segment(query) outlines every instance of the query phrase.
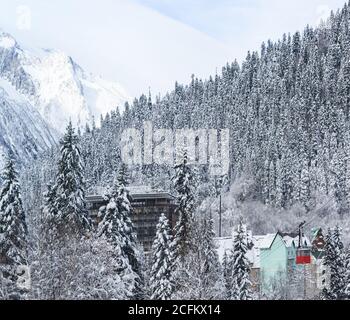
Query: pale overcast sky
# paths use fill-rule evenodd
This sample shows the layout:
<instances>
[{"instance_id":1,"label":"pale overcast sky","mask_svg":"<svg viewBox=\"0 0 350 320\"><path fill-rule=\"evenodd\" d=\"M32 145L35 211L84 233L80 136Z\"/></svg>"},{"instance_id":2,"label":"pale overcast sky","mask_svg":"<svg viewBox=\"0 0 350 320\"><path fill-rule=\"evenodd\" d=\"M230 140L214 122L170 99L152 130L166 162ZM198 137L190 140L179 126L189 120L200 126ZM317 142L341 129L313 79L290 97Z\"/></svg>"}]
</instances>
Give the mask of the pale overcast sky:
<instances>
[{"instance_id":1,"label":"pale overcast sky","mask_svg":"<svg viewBox=\"0 0 350 320\"><path fill-rule=\"evenodd\" d=\"M118 82L126 88L130 95L134 96L151 89L154 94L172 89L176 80L187 83L190 79L191 74L206 78L220 69L226 62L244 58L248 50L259 49L262 41L279 38L284 32L292 32L303 29L307 24L315 26L319 23L320 19L329 15L331 9L342 8L345 0L179 0L0 0L0 28L12 34L25 46L61 49L70 55L84 68L107 79Z\"/></svg>"}]
</instances>

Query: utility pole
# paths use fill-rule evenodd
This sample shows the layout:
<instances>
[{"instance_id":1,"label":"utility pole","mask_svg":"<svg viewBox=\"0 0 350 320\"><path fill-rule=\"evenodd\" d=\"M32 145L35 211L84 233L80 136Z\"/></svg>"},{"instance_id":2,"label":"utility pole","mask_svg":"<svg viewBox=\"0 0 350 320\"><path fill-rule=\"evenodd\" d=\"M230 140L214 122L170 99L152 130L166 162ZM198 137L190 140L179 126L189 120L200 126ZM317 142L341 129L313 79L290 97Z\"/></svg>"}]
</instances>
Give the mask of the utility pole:
<instances>
[{"instance_id":1,"label":"utility pole","mask_svg":"<svg viewBox=\"0 0 350 320\"><path fill-rule=\"evenodd\" d=\"M224 176L219 176L221 177L215 177L215 194L216 198L219 198L219 237L222 237L222 193L223 187L225 183L224 178Z\"/></svg>"},{"instance_id":2,"label":"utility pole","mask_svg":"<svg viewBox=\"0 0 350 320\"><path fill-rule=\"evenodd\" d=\"M304 265L304 300L306 300L307 294L307 281L306 277L307 279L306 265Z\"/></svg>"},{"instance_id":3,"label":"utility pole","mask_svg":"<svg viewBox=\"0 0 350 320\"><path fill-rule=\"evenodd\" d=\"M304 222L299 225L299 242L298 249L302 249L304 247L303 244L303 227L305 226L306 222L305 220ZM304 300L306 300L307 294L307 277L306 266L305 263L303 267L304 285L303 292Z\"/></svg>"},{"instance_id":4,"label":"utility pole","mask_svg":"<svg viewBox=\"0 0 350 320\"><path fill-rule=\"evenodd\" d=\"M222 196L220 191L219 200L219 236L221 239L222 235Z\"/></svg>"},{"instance_id":5,"label":"utility pole","mask_svg":"<svg viewBox=\"0 0 350 320\"><path fill-rule=\"evenodd\" d=\"M299 225L299 246L298 246L300 250L303 246L302 238L303 236L303 228L306 223L306 221L305 221Z\"/></svg>"},{"instance_id":6,"label":"utility pole","mask_svg":"<svg viewBox=\"0 0 350 320\"><path fill-rule=\"evenodd\" d=\"M212 203L209 208L209 218L212 219L213 218L212 215Z\"/></svg>"}]
</instances>

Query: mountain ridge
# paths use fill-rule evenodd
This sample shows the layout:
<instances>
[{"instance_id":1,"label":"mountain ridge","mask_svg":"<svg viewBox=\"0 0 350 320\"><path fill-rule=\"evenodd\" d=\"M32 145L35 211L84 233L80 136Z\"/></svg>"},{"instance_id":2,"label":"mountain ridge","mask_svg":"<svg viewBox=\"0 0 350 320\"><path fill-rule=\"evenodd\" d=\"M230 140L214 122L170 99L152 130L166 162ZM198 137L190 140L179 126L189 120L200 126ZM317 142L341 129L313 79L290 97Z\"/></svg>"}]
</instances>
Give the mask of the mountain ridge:
<instances>
[{"instance_id":1,"label":"mountain ridge","mask_svg":"<svg viewBox=\"0 0 350 320\"><path fill-rule=\"evenodd\" d=\"M117 107L122 107L130 98L124 89L119 84L104 80L87 72L76 62L62 51L53 49L41 49L31 50L23 49L10 34L0 31L0 77L9 81L15 86L16 90L27 97L47 122L51 126L62 133L63 129L70 119L75 126L81 127L95 118L104 115Z\"/></svg>"},{"instance_id":2,"label":"mountain ridge","mask_svg":"<svg viewBox=\"0 0 350 320\"><path fill-rule=\"evenodd\" d=\"M0 112L0 165L4 156L9 153L20 163L25 163L34 157L40 152L55 145L63 132L68 122L72 121L73 125L81 128L95 119L118 107L122 107L130 98L126 92L119 84L108 81L87 72L71 57L59 50L51 49L30 49L22 48L15 38L0 29L0 102L3 106ZM10 113L17 116L11 117L5 113Z\"/></svg>"}]
</instances>

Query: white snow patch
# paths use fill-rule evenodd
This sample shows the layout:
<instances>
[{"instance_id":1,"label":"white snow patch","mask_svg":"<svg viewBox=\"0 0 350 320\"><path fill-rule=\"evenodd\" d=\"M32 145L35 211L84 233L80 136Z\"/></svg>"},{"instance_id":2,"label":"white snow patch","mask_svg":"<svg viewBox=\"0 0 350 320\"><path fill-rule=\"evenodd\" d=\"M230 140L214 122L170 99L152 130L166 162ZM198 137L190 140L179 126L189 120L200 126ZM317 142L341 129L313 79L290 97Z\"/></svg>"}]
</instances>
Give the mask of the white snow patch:
<instances>
[{"instance_id":1,"label":"white snow patch","mask_svg":"<svg viewBox=\"0 0 350 320\"><path fill-rule=\"evenodd\" d=\"M130 100L124 89L119 85L85 73L72 59L63 52L51 50L42 50L38 55L38 49L36 56L29 56L27 51L25 62L24 69L32 78L37 87L36 99L32 102L38 107L40 113L48 122L51 126L60 131L64 130L68 121L71 120L75 126L83 126L87 123L91 122L93 117L96 119L117 108L118 106L123 107L126 101Z\"/></svg>"},{"instance_id":2,"label":"white snow patch","mask_svg":"<svg viewBox=\"0 0 350 320\"><path fill-rule=\"evenodd\" d=\"M277 234L275 233L273 234L269 234L261 236L253 236L254 245L261 249L269 249L271 246Z\"/></svg>"},{"instance_id":3,"label":"white snow patch","mask_svg":"<svg viewBox=\"0 0 350 320\"><path fill-rule=\"evenodd\" d=\"M123 88L118 84L87 73L68 56L64 52L56 50L27 47L24 49L17 45L16 40L10 35L0 30L0 51L6 52L14 46L17 54L14 58L12 74L6 74L2 76L12 81L18 74L24 70L24 76L30 85L29 88L25 85L17 90L6 84L6 90L12 98L26 98L27 102L34 106L51 127L62 133L65 129L67 123L71 120L74 126L83 128L86 123L91 123L93 118L98 119L101 115L105 116L109 112L119 107L123 113L125 102L132 100ZM23 93L18 95L15 91Z\"/></svg>"},{"instance_id":4,"label":"white snow patch","mask_svg":"<svg viewBox=\"0 0 350 320\"><path fill-rule=\"evenodd\" d=\"M299 243L299 236L293 237L287 235L283 237L283 241L285 242L286 246L286 247L290 248L294 246L294 247L298 247ZM302 242L304 246L309 247L313 246L312 245L308 237L304 236L302 238Z\"/></svg>"},{"instance_id":5,"label":"white snow patch","mask_svg":"<svg viewBox=\"0 0 350 320\"><path fill-rule=\"evenodd\" d=\"M0 33L0 47L2 47L8 49L14 47L16 44L16 42L11 36L7 35L1 35Z\"/></svg>"},{"instance_id":6,"label":"white snow patch","mask_svg":"<svg viewBox=\"0 0 350 320\"><path fill-rule=\"evenodd\" d=\"M7 96L12 100L21 103L28 102L28 101L23 94L19 93L13 85L7 80L0 77L0 88L2 88Z\"/></svg>"}]
</instances>

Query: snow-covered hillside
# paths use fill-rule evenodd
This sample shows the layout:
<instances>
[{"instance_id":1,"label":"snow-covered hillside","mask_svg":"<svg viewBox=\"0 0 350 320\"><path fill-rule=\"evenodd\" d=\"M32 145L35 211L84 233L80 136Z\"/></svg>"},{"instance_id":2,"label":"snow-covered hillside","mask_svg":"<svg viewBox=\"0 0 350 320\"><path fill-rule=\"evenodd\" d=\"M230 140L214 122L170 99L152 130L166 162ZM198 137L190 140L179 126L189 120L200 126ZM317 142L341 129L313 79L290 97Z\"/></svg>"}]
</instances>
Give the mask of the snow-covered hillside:
<instances>
[{"instance_id":1,"label":"snow-covered hillside","mask_svg":"<svg viewBox=\"0 0 350 320\"><path fill-rule=\"evenodd\" d=\"M25 97L18 93L12 85L6 80L0 79L0 167L2 167L5 155L11 153L15 159L23 164L34 158L41 152L54 145L58 138L58 134L48 126L39 113L29 102Z\"/></svg>"},{"instance_id":2,"label":"snow-covered hillside","mask_svg":"<svg viewBox=\"0 0 350 320\"><path fill-rule=\"evenodd\" d=\"M33 158L39 152L55 144L70 119L75 126L84 126L87 122L91 122L94 116L98 121L100 116L117 107L122 107L129 97L120 85L102 79L87 73L67 55L60 51L37 49L23 49L11 35L0 31L0 168L3 156L10 151L18 161L23 163Z\"/></svg>"},{"instance_id":3,"label":"snow-covered hillside","mask_svg":"<svg viewBox=\"0 0 350 320\"><path fill-rule=\"evenodd\" d=\"M105 114L118 106L122 107L129 98L124 89L119 85L102 79L87 73L65 53L53 50L23 49L11 35L0 31L0 77L11 82L18 92L22 93L38 111L51 127L62 132L70 118L75 126L82 126L91 121L93 117L99 118L101 114Z\"/></svg>"}]
</instances>

